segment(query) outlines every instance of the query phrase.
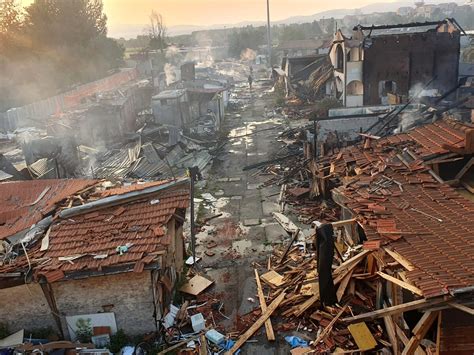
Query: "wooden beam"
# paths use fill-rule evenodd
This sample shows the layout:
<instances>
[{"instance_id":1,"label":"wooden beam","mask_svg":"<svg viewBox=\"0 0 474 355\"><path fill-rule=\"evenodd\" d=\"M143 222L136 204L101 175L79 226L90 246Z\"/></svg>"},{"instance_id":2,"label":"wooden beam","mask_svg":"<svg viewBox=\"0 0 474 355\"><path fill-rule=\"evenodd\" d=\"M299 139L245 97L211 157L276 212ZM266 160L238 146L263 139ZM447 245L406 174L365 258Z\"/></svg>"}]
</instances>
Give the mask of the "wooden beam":
<instances>
[{"instance_id":1,"label":"wooden beam","mask_svg":"<svg viewBox=\"0 0 474 355\"><path fill-rule=\"evenodd\" d=\"M198 354L203 355L208 355L208 351L207 342L206 338L204 334L203 333L200 337L200 350L199 348L200 353Z\"/></svg>"},{"instance_id":2,"label":"wooden beam","mask_svg":"<svg viewBox=\"0 0 474 355\"><path fill-rule=\"evenodd\" d=\"M44 295L46 299L51 312L51 314L55 322L58 329L60 335L64 338L64 333L63 331L60 313L58 309L55 297L50 282L45 282L47 283L40 283L41 288Z\"/></svg>"},{"instance_id":3,"label":"wooden beam","mask_svg":"<svg viewBox=\"0 0 474 355\"><path fill-rule=\"evenodd\" d=\"M257 286L257 288L259 299L260 306L263 314L267 311L267 306L263 292L260 280L260 278L256 269L254 269ZM275 337L271 321L272 320L268 319L265 322L265 326L267 338L270 341L274 341Z\"/></svg>"},{"instance_id":4,"label":"wooden beam","mask_svg":"<svg viewBox=\"0 0 474 355\"><path fill-rule=\"evenodd\" d=\"M297 238L300 231L300 230L298 227L297 229L293 234L292 238L286 249L279 262L279 264L281 264L283 263Z\"/></svg>"},{"instance_id":5,"label":"wooden beam","mask_svg":"<svg viewBox=\"0 0 474 355\"><path fill-rule=\"evenodd\" d=\"M411 271L415 270L415 269L414 265L405 258L398 253L394 251L387 248L384 248L385 251L395 260L409 271Z\"/></svg>"},{"instance_id":6,"label":"wooden beam","mask_svg":"<svg viewBox=\"0 0 474 355\"><path fill-rule=\"evenodd\" d=\"M348 307L348 305L345 305L331 321L325 328L317 338L316 337L315 343L316 345L320 343L319 342L323 341L326 336L330 333L333 327L336 322L346 310Z\"/></svg>"},{"instance_id":7,"label":"wooden beam","mask_svg":"<svg viewBox=\"0 0 474 355\"><path fill-rule=\"evenodd\" d=\"M384 321L388 336L393 350L393 354L397 354L399 353L398 340L396 336L395 324L392 318L392 316L384 316Z\"/></svg>"},{"instance_id":8,"label":"wooden beam","mask_svg":"<svg viewBox=\"0 0 474 355\"><path fill-rule=\"evenodd\" d=\"M471 308L465 305L454 302L449 302L448 304L452 307L467 313L473 316L474 316L474 309Z\"/></svg>"},{"instance_id":9,"label":"wooden beam","mask_svg":"<svg viewBox=\"0 0 474 355\"><path fill-rule=\"evenodd\" d=\"M395 284L412 292L420 296L423 296L423 292L418 288L415 286L384 273L380 271L376 273L383 278Z\"/></svg>"},{"instance_id":10,"label":"wooden beam","mask_svg":"<svg viewBox=\"0 0 474 355\"><path fill-rule=\"evenodd\" d=\"M202 333L195 335L168 348L163 350L156 355L161 355L166 354L187 344L191 341L200 338L201 334Z\"/></svg>"},{"instance_id":11,"label":"wooden beam","mask_svg":"<svg viewBox=\"0 0 474 355\"><path fill-rule=\"evenodd\" d=\"M421 341L424 337L430 328L433 323L437 318L439 314L439 310L438 312L426 311L413 330L413 335L406 346L401 355L410 355L414 353L416 348L418 347Z\"/></svg>"},{"instance_id":12,"label":"wooden beam","mask_svg":"<svg viewBox=\"0 0 474 355\"><path fill-rule=\"evenodd\" d=\"M371 253L373 251L368 250L364 250L364 251L347 260L340 265L334 270L333 275L336 274L337 274L347 268L349 268L351 267L353 263L357 263L367 255Z\"/></svg>"},{"instance_id":13,"label":"wooden beam","mask_svg":"<svg viewBox=\"0 0 474 355\"><path fill-rule=\"evenodd\" d=\"M352 224L358 221L354 218L353 219L345 220L334 222L331 223L334 228L335 228L347 225L348 224Z\"/></svg>"},{"instance_id":14,"label":"wooden beam","mask_svg":"<svg viewBox=\"0 0 474 355\"><path fill-rule=\"evenodd\" d=\"M352 323L365 321L369 321L380 318L390 315L398 314L409 311L414 310L421 309L425 309L433 306L440 305L444 303L446 307L450 307L445 304L446 300L442 298L438 298L430 300L422 299L378 310L342 319L343 322Z\"/></svg>"},{"instance_id":15,"label":"wooden beam","mask_svg":"<svg viewBox=\"0 0 474 355\"><path fill-rule=\"evenodd\" d=\"M437 325L436 340L436 355L438 355L440 354L441 344L441 330L442 324L443 312L439 312Z\"/></svg>"},{"instance_id":16,"label":"wooden beam","mask_svg":"<svg viewBox=\"0 0 474 355\"><path fill-rule=\"evenodd\" d=\"M341 281L341 282L337 291L336 294L338 302L340 302L350 281L353 273L354 269L351 269L344 277Z\"/></svg>"},{"instance_id":17,"label":"wooden beam","mask_svg":"<svg viewBox=\"0 0 474 355\"><path fill-rule=\"evenodd\" d=\"M405 346L408 344L409 340L408 338L401 328L396 324L395 323L396 334L403 344ZM425 351L424 351L419 345L415 351L414 355L426 355Z\"/></svg>"},{"instance_id":18,"label":"wooden beam","mask_svg":"<svg viewBox=\"0 0 474 355\"><path fill-rule=\"evenodd\" d=\"M454 179L456 180L460 180L464 175L470 168L474 163L474 157L470 159L466 164L458 173L455 177Z\"/></svg>"},{"instance_id":19,"label":"wooden beam","mask_svg":"<svg viewBox=\"0 0 474 355\"><path fill-rule=\"evenodd\" d=\"M283 291L270 305L265 313L263 313L259 319L241 336L230 350L225 354L229 355L233 354L253 335L265 322L277 308L283 300L286 294Z\"/></svg>"}]
</instances>

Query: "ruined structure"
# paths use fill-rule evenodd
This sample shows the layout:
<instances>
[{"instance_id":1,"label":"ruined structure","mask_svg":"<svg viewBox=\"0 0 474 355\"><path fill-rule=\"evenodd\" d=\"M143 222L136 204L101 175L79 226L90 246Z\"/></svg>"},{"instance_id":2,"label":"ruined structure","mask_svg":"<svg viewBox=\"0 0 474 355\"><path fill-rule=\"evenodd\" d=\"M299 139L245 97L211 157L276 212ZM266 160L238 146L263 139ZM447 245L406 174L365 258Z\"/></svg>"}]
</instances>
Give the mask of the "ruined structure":
<instances>
[{"instance_id":1,"label":"ruined structure","mask_svg":"<svg viewBox=\"0 0 474 355\"><path fill-rule=\"evenodd\" d=\"M171 292L184 263L183 223L189 200L186 178L175 181L161 181L115 188L105 190L103 184L96 180L44 180L0 183L1 208L0 214L0 296L2 303L0 318L12 331L50 327L66 338L76 339L76 323L79 318L90 319L90 327L108 325L112 334L119 328L130 334L141 334L155 330L171 301Z\"/></svg>"},{"instance_id":2,"label":"ruined structure","mask_svg":"<svg viewBox=\"0 0 474 355\"><path fill-rule=\"evenodd\" d=\"M410 95L418 92L424 86L430 83L429 88L443 94L457 85L458 74L460 43L460 29L457 25L455 20L447 19L443 21L397 25L369 26L354 26L352 37L348 38L340 30L335 34L330 54L331 61L335 70L334 74L336 82L337 96L346 107L351 107L367 105L390 104L405 102Z\"/></svg>"}]
</instances>

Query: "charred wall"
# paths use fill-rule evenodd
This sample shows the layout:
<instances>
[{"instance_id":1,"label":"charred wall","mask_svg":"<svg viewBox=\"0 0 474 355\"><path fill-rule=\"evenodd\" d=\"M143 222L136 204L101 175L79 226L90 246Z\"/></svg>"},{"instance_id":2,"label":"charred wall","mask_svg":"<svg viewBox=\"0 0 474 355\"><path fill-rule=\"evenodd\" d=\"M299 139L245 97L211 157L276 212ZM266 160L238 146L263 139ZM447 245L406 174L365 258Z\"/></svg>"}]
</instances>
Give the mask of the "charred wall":
<instances>
[{"instance_id":1,"label":"charred wall","mask_svg":"<svg viewBox=\"0 0 474 355\"><path fill-rule=\"evenodd\" d=\"M434 32L420 33L372 37L365 39L363 72L364 86L364 105L375 105L380 104L379 87L379 82L390 80L396 82L396 93L400 95L408 95L409 90L418 84L424 85L436 75L437 79L428 88L437 89L444 93L457 84L460 44L460 33Z\"/></svg>"}]
</instances>

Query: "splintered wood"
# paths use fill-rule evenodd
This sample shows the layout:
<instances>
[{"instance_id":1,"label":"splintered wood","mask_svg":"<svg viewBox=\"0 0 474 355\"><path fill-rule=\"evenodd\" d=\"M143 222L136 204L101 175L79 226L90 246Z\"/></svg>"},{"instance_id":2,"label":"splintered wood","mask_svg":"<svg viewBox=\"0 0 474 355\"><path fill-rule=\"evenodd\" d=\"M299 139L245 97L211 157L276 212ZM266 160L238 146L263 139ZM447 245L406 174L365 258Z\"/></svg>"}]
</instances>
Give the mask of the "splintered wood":
<instances>
[{"instance_id":1,"label":"splintered wood","mask_svg":"<svg viewBox=\"0 0 474 355\"><path fill-rule=\"evenodd\" d=\"M308 242L305 247L298 244L293 246L281 245L274 248L272 256L267 260L261 274L255 270L260 307L259 311L250 323L251 327L238 339L236 345L230 353L238 348L264 325L268 339L272 340L280 331L290 331L307 340L314 339L307 347L296 348L295 353L345 353L383 350L393 353L403 353L405 347L419 355L424 352L421 341L427 327L434 322L435 316L426 314L412 332L412 337L409 329L401 330L400 324L404 324L401 317L403 313L411 310L428 311L434 307L450 307L462 309L470 314L471 308L440 298L425 300L421 291L406 276L415 267L395 251L382 248L365 250L362 246L352 246L346 241L340 240L335 243L334 257L332 261L332 276L337 302L334 306L322 306L319 274L317 270L317 253ZM410 291L417 300L403 303L403 298L391 297L390 301L382 298L383 284L389 285L392 292ZM275 217L289 234L299 233L299 229L286 217L277 213ZM334 229L346 227L356 222L354 218L333 224ZM269 316L281 318L272 324ZM377 304L383 305L378 310Z\"/></svg>"}]
</instances>

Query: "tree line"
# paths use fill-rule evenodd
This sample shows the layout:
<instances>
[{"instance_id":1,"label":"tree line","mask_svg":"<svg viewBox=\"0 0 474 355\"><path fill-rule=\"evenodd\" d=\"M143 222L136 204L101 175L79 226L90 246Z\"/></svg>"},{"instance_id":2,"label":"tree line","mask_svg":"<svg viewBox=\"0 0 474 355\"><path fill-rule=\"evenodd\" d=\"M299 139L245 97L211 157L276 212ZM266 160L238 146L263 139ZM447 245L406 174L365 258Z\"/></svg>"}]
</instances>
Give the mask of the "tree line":
<instances>
[{"instance_id":1,"label":"tree line","mask_svg":"<svg viewBox=\"0 0 474 355\"><path fill-rule=\"evenodd\" d=\"M15 0L4 0L0 5L0 111L19 106L50 96L69 89L76 85L98 79L105 76L123 64L124 48L113 39L107 37L107 17L103 11L102 0L36 0L29 6L23 7Z\"/></svg>"}]
</instances>

